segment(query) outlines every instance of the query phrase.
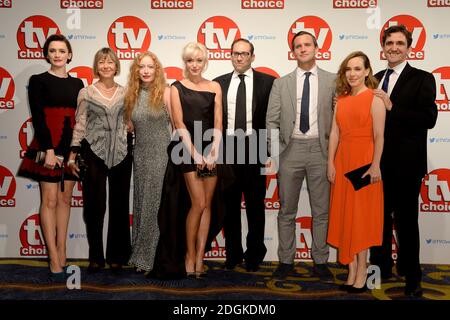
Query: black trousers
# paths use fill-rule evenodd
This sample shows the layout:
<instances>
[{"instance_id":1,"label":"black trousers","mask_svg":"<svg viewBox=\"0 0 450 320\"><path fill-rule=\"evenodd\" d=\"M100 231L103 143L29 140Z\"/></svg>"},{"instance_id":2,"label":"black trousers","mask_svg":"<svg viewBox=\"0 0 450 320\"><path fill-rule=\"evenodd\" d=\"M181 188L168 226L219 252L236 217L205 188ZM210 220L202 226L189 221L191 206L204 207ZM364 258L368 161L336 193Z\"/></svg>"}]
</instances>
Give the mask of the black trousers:
<instances>
[{"instance_id":1,"label":"black trousers","mask_svg":"<svg viewBox=\"0 0 450 320\"><path fill-rule=\"evenodd\" d=\"M266 189L266 176L260 174L260 170L261 166L257 164L243 164L241 165L230 165L234 172L235 180L232 185L225 190L224 199L225 207L224 230L225 236L226 258L228 263L234 264L239 263L244 259L249 264L258 264L262 262L267 250L264 243L265 219L265 204L264 204ZM242 246L241 217L241 207L242 193L244 195L248 225L248 233L246 239L247 250L244 255Z\"/></svg>"},{"instance_id":2,"label":"black trousers","mask_svg":"<svg viewBox=\"0 0 450 320\"><path fill-rule=\"evenodd\" d=\"M384 195L384 218L383 241L382 246L374 247L370 249L370 260L372 264L378 265L383 272L390 272L393 265L392 254L392 226L394 222L396 230L398 243L397 270L405 276L406 283L412 285L417 285L421 280L422 275L419 256L420 254L420 244L418 218L418 199L421 185L422 177L414 176L406 176L399 173L390 172L392 173L383 173Z\"/></svg>"},{"instance_id":3,"label":"black trousers","mask_svg":"<svg viewBox=\"0 0 450 320\"><path fill-rule=\"evenodd\" d=\"M89 261L98 263L104 265L105 262L103 244L103 232L104 218L106 209L107 193L106 187L108 179L108 192L109 220L107 237L106 254L106 261L108 264L117 263L122 265L127 264L131 253L129 206L130 178L131 179L132 157L130 152L121 163L109 169L100 158L96 156L88 146L83 151L85 162L87 166L86 176L83 182L83 191L84 211L83 215L86 226L89 249Z\"/></svg>"}]
</instances>

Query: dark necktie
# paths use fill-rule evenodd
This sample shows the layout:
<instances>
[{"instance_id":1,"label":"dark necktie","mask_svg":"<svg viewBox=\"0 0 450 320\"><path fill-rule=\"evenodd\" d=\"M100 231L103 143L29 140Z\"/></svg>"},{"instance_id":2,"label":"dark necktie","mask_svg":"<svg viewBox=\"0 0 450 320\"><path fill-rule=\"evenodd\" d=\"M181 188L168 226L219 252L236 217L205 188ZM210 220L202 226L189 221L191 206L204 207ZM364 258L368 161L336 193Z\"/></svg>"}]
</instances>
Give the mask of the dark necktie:
<instances>
[{"instance_id":1,"label":"dark necktie","mask_svg":"<svg viewBox=\"0 0 450 320\"><path fill-rule=\"evenodd\" d=\"M236 99L235 122L235 130L240 129L246 131L246 122L247 124L246 115L246 88L244 79L245 75L240 73L239 77L240 79L240 83L238 87Z\"/></svg>"},{"instance_id":2,"label":"dark necktie","mask_svg":"<svg viewBox=\"0 0 450 320\"><path fill-rule=\"evenodd\" d=\"M309 77L311 74L311 72L304 72L305 76L302 95L301 102L300 123L300 130L302 133L306 133L309 129L309 114L310 92L310 88Z\"/></svg>"},{"instance_id":3,"label":"dark necktie","mask_svg":"<svg viewBox=\"0 0 450 320\"><path fill-rule=\"evenodd\" d=\"M382 86L382 90L386 92L387 93L388 91L389 79L392 73L393 73L393 69L387 69L384 80Z\"/></svg>"}]
</instances>

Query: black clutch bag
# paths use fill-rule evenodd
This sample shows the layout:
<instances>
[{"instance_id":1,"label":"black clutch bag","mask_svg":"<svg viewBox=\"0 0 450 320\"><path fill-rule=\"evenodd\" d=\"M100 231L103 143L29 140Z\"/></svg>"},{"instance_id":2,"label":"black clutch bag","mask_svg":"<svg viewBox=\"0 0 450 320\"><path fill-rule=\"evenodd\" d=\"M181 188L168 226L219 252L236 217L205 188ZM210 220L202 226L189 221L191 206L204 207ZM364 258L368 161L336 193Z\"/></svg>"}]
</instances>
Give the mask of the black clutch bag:
<instances>
[{"instance_id":1,"label":"black clutch bag","mask_svg":"<svg viewBox=\"0 0 450 320\"><path fill-rule=\"evenodd\" d=\"M201 169L197 167L197 176L200 178L212 177L217 175L217 170L215 166L212 170L209 170L206 166L202 169Z\"/></svg>"},{"instance_id":2,"label":"black clutch bag","mask_svg":"<svg viewBox=\"0 0 450 320\"><path fill-rule=\"evenodd\" d=\"M45 160L46 152L44 151L37 151L36 154L35 159L35 163L42 166L45 164ZM56 155L56 159L57 158L62 162L64 161L64 157L60 155ZM57 164L55 167L55 169L60 168Z\"/></svg>"},{"instance_id":3,"label":"black clutch bag","mask_svg":"<svg viewBox=\"0 0 450 320\"><path fill-rule=\"evenodd\" d=\"M343 175L348 178L352 184L355 190L356 191L370 184L371 179L370 175L368 175L363 178L362 177L363 174L370 168L371 164L368 164L348 172Z\"/></svg>"}]
</instances>

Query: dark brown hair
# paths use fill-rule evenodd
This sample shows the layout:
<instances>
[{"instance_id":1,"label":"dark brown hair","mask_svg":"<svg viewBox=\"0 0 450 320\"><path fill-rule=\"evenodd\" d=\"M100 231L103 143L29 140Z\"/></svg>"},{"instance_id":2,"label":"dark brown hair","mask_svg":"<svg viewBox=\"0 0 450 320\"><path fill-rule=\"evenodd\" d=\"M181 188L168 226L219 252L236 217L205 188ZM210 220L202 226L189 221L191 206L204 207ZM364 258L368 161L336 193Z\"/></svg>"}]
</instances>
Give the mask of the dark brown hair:
<instances>
[{"instance_id":1,"label":"dark brown hair","mask_svg":"<svg viewBox=\"0 0 450 320\"><path fill-rule=\"evenodd\" d=\"M408 48L411 46L412 42L412 35L402 23L401 25L397 25L389 27L390 28L385 29L382 38L382 44L384 47L387 37L389 36L393 33L401 32L406 38L407 42L407 46Z\"/></svg>"},{"instance_id":2,"label":"dark brown hair","mask_svg":"<svg viewBox=\"0 0 450 320\"><path fill-rule=\"evenodd\" d=\"M71 62L73 56L71 44L65 36L61 34L52 34L54 35L50 35L46 40L43 49L43 54L47 62L50 63L50 61L47 57L48 55L48 51L50 43L54 41L61 41L65 43L67 47L69 53L72 54L72 57L67 60L67 64Z\"/></svg>"}]
</instances>

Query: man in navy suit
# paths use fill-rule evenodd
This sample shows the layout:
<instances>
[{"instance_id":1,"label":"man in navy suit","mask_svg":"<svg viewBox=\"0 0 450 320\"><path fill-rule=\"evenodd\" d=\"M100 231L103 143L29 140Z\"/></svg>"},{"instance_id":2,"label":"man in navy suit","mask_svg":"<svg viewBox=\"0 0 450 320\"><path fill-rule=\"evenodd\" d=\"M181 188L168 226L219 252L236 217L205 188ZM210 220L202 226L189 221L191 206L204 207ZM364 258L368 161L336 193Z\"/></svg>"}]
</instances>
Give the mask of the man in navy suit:
<instances>
[{"instance_id":1,"label":"man in navy suit","mask_svg":"<svg viewBox=\"0 0 450 320\"><path fill-rule=\"evenodd\" d=\"M435 126L437 118L437 107L435 103L436 89L435 80L431 73L410 66L406 61L408 55L411 50L412 36L404 25L388 27L384 32L382 39L382 48L388 62L388 68L374 75L380 82L379 88L374 93L383 100L387 111L386 116L384 148L381 163L382 176L384 187L384 221L383 242L382 246L372 248L370 252L370 263L380 266L382 278L387 279L392 276L392 221L395 223L398 239L398 245L397 274L405 277L405 295L418 297L422 296L421 279L422 275L419 257L420 246L418 218L418 200L422 178L427 174L427 131Z\"/></svg>"},{"instance_id":2,"label":"man in navy suit","mask_svg":"<svg viewBox=\"0 0 450 320\"><path fill-rule=\"evenodd\" d=\"M265 129L265 123L268 100L274 77L257 71L250 67L255 58L253 44L242 38L234 41L231 47L231 61L235 71L213 79L220 84L223 94L223 121L226 164L232 171L235 179L232 185L226 189L224 194L225 210L224 226L226 253L226 269L232 270L245 259L246 271L257 271L267 251L264 243L265 211L266 176L261 174L266 159L259 157L259 153L267 155L267 150L259 150L260 141L262 138L262 145L266 145L265 133L259 130ZM246 242L247 250L243 252L241 240L241 205L242 193L244 194L248 227Z\"/></svg>"}]
</instances>

